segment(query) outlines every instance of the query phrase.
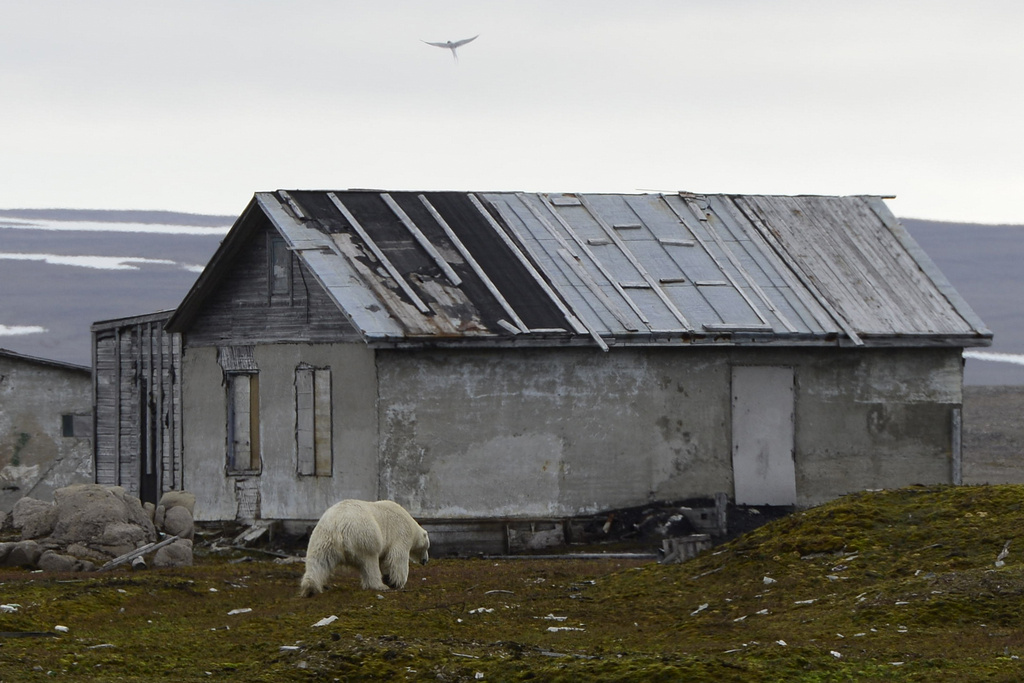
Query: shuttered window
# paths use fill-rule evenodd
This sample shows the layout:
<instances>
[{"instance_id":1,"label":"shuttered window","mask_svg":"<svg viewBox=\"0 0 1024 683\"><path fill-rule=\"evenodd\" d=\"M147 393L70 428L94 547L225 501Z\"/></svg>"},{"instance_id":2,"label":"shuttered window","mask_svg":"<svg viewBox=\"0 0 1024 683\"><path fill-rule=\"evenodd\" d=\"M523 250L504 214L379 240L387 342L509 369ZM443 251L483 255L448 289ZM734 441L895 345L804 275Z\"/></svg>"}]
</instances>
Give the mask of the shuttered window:
<instances>
[{"instance_id":1,"label":"shuttered window","mask_svg":"<svg viewBox=\"0 0 1024 683\"><path fill-rule=\"evenodd\" d=\"M298 474L308 476L332 476L331 372L329 368L315 368L301 365L296 371L295 381L296 391L296 414L297 468Z\"/></svg>"},{"instance_id":2,"label":"shuttered window","mask_svg":"<svg viewBox=\"0 0 1024 683\"><path fill-rule=\"evenodd\" d=\"M228 373L225 378L227 387L227 426L228 430L227 441L227 469L231 472L244 472L249 473L260 470L259 407L259 374Z\"/></svg>"},{"instance_id":3,"label":"shuttered window","mask_svg":"<svg viewBox=\"0 0 1024 683\"><path fill-rule=\"evenodd\" d=\"M269 239L268 250L268 275L269 293L271 302L290 299L291 293L291 281L292 273L291 254L285 241L277 236Z\"/></svg>"}]
</instances>

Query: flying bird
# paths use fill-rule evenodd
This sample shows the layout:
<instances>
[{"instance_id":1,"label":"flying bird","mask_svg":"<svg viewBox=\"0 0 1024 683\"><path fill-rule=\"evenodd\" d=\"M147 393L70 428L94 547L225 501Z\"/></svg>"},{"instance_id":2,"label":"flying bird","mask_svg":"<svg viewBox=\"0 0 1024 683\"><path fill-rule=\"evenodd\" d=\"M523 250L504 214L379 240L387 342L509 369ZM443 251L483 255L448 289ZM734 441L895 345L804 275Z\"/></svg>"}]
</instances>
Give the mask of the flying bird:
<instances>
[{"instance_id":1,"label":"flying bird","mask_svg":"<svg viewBox=\"0 0 1024 683\"><path fill-rule=\"evenodd\" d=\"M464 39L455 41L437 42L421 41L427 44L433 46L446 49L450 49L452 53L455 62L458 63L457 48L462 46L476 39L480 34L471 38Z\"/></svg>"}]
</instances>

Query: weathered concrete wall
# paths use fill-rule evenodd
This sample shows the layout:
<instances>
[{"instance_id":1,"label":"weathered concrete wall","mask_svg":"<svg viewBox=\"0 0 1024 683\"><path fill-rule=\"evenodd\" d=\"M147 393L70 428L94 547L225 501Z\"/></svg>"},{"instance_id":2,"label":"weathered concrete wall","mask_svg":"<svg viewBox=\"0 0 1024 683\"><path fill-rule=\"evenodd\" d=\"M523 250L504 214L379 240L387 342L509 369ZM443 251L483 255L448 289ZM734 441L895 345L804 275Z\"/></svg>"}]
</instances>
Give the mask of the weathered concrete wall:
<instances>
[{"instance_id":1,"label":"weathered concrete wall","mask_svg":"<svg viewBox=\"0 0 1024 683\"><path fill-rule=\"evenodd\" d=\"M957 350L718 349L696 348L684 351L665 349L616 349L607 354L589 350L393 351L378 353L379 417L381 428L381 497L392 498L422 517L564 516L658 500L693 497L733 491L731 451L731 369L734 364L790 366L795 370L795 451L798 504L814 504L857 489L951 481L952 412L961 405L961 361Z\"/></svg>"},{"instance_id":2,"label":"weathered concrete wall","mask_svg":"<svg viewBox=\"0 0 1024 683\"><path fill-rule=\"evenodd\" d=\"M941 349L614 349L608 354L589 349L372 351L358 344L272 344L254 348L259 372L262 469L257 475L226 474L226 392L215 348L186 348L184 359L185 487L197 494L196 520L235 519L244 490L258 494L260 517L315 520L331 503L346 497L396 500L421 518L561 517L658 501L708 496L721 491L733 496L731 378L736 364L793 367L795 380L795 473L798 504L812 505L855 490L952 481L952 416L962 406L961 360L957 350ZM302 363L332 369L333 477L299 476L296 467L295 369Z\"/></svg>"},{"instance_id":3,"label":"weathered concrete wall","mask_svg":"<svg viewBox=\"0 0 1024 683\"><path fill-rule=\"evenodd\" d=\"M866 351L849 349L836 353L814 352L798 370L797 429L797 482L801 505L817 504L846 493L873 488L892 488L916 484L952 483L953 412L962 409L962 359L958 349L902 349Z\"/></svg>"},{"instance_id":4,"label":"weathered concrete wall","mask_svg":"<svg viewBox=\"0 0 1024 683\"><path fill-rule=\"evenodd\" d=\"M373 352L359 344L274 344L255 347L254 358L259 369L261 472L251 475L230 475L226 473L227 397L215 347L186 347L183 360L184 424L184 487L197 496L195 518L199 521L235 519L239 511L239 492L258 496L259 518L317 520L325 509L342 498L377 499L377 438ZM333 476L299 476L297 469L295 372L300 363L332 369Z\"/></svg>"},{"instance_id":5,"label":"weathered concrete wall","mask_svg":"<svg viewBox=\"0 0 1024 683\"><path fill-rule=\"evenodd\" d=\"M0 354L0 511L10 512L15 502L24 496L51 502L53 490L75 483L89 483L93 481L92 441L88 432L80 436L62 437L62 415L80 415L79 426L91 425L92 403L91 373L86 369L79 369Z\"/></svg>"},{"instance_id":6,"label":"weathered concrete wall","mask_svg":"<svg viewBox=\"0 0 1024 683\"><path fill-rule=\"evenodd\" d=\"M731 480L728 440L720 438L729 425L728 368L713 354L698 353L684 369L674 354L562 349L552 351L381 352L379 356L380 420L382 431L382 494L427 517L558 516L722 489Z\"/></svg>"}]
</instances>

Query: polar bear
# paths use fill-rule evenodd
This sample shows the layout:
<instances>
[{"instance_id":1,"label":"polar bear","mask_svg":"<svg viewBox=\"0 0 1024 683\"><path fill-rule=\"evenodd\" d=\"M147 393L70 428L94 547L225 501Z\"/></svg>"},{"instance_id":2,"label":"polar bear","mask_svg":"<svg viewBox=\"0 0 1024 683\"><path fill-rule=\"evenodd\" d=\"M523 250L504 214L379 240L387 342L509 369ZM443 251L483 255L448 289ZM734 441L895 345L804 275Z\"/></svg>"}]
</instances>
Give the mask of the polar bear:
<instances>
[{"instance_id":1,"label":"polar bear","mask_svg":"<svg viewBox=\"0 0 1024 683\"><path fill-rule=\"evenodd\" d=\"M301 581L300 596L307 597L322 592L334 569L339 565L354 567L360 571L362 588L383 591L390 587L400 589L407 583L410 560L414 559L425 565L428 561L429 535L403 507L391 501L370 502L350 499L340 501L326 510L312 531L307 549L305 573Z\"/></svg>"}]
</instances>

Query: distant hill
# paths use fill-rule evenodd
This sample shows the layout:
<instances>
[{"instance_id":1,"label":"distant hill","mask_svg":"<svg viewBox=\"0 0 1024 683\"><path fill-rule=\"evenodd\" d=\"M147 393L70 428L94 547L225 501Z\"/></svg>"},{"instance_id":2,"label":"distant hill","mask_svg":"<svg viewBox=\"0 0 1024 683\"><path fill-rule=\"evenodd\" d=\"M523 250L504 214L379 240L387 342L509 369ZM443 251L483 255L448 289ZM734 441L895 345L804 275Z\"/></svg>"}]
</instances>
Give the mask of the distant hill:
<instances>
[{"instance_id":1,"label":"distant hill","mask_svg":"<svg viewBox=\"0 0 1024 683\"><path fill-rule=\"evenodd\" d=\"M14 209L6 210L0 209L0 218L38 220L65 222L94 222L156 224L209 227L216 228L230 226L236 218L235 216L197 214L166 211L127 210L43 209Z\"/></svg>"},{"instance_id":2,"label":"distant hill","mask_svg":"<svg viewBox=\"0 0 1024 683\"><path fill-rule=\"evenodd\" d=\"M20 353L83 365L91 365L91 324L97 321L176 308L216 249L235 217L151 211L46 210L0 210L0 326L10 328L43 327L46 333L0 336L0 346ZM33 255L36 260L19 260L17 255Z\"/></svg>"},{"instance_id":3,"label":"distant hill","mask_svg":"<svg viewBox=\"0 0 1024 683\"><path fill-rule=\"evenodd\" d=\"M236 217L157 211L22 209L0 211L0 347L31 355L85 365L91 365L90 327L93 322L176 308ZM1019 262L1024 255L1024 226L1002 226L901 219L905 226L997 337L991 351L1024 354L1024 318L1021 314L1024 286ZM1024 366L970 359L967 364L965 381L970 385L1024 384ZM4 333L20 327L42 327L46 333L14 335Z\"/></svg>"},{"instance_id":4,"label":"distant hill","mask_svg":"<svg viewBox=\"0 0 1024 683\"><path fill-rule=\"evenodd\" d=\"M1024 226L971 224L909 219L901 219L902 223L963 297L995 335L993 346L983 350L1003 353L1024 354L1024 269L1020 266L1024 255ZM979 385L1024 385L1024 365L976 360L967 360L965 383Z\"/></svg>"}]
</instances>

